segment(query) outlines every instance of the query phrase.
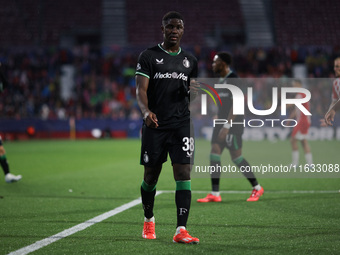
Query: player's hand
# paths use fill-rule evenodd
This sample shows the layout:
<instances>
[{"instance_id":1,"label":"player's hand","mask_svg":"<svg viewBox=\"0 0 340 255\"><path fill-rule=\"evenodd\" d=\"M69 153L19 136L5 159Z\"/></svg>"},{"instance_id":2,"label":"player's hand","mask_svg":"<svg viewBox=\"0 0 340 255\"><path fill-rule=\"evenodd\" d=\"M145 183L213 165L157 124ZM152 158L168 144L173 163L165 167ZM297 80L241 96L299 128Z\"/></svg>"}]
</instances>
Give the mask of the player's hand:
<instances>
[{"instance_id":1,"label":"player's hand","mask_svg":"<svg viewBox=\"0 0 340 255\"><path fill-rule=\"evenodd\" d=\"M229 132L229 129L225 128L223 128L219 131L218 138L219 142L225 142L226 140L226 138Z\"/></svg>"},{"instance_id":2,"label":"player's hand","mask_svg":"<svg viewBox=\"0 0 340 255\"><path fill-rule=\"evenodd\" d=\"M330 126L333 126L334 117L336 112L334 111L336 110L332 109L326 113L324 119L326 124Z\"/></svg>"},{"instance_id":3,"label":"player's hand","mask_svg":"<svg viewBox=\"0 0 340 255\"><path fill-rule=\"evenodd\" d=\"M321 119L320 120L320 126L323 127L327 127L328 126L324 118L323 118Z\"/></svg>"},{"instance_id":4,"label":"player's hand","mask_svg":"<svg viewBox=\"0 0 340 255\"><path fill-rule=\"evenodd\" d=\"M200 87L200 83L193 79L190 81L190 92L194 94L198 94Z\"/></svg>"},{"instance_id":5,"label":"player's hand","mask_svg":"<svg viewBox=\"0 0 340 255\"><path fill-rule=\"evenodd\" d=\"M188 96L189 96L191 100L193 100L197 97L200 87L200 83L193 79L191 79L190 84L190 90L188 92Z\"/></svg>"},{"instance_id":6,"label":"player's hand","mask_svg":"<svg viewBox=\"0 0 340 255\"><path fill-rule=\"evenodd\" d=\"M157 115L150 111L144 114L144 118L145 124L149 127L153 128L157 128L159 126L158 124L158 120L156 116Z\"/></svg>"}]
</instances>

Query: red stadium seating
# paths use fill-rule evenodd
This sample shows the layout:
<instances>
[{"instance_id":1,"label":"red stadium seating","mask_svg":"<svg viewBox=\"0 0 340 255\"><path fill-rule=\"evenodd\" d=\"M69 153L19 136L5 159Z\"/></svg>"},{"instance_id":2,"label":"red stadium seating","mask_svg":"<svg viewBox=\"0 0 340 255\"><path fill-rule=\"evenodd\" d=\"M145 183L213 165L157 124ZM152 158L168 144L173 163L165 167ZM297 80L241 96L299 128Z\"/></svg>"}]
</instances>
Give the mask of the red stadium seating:
<instances>
[{"instance_id":1,"label":"red stadium seating","mask_svg":"<svg viewBox=\"0 0 340 255\"><path fill-rule=\"evenodd\" d=\"M278 0L273 2L273 9L274 24L277 44L284 46L292 46L297 45L301 46L312 45L339 45L339 31L340 21L339 17L340 9L340 1L322 0L301 0L297 1L293 0Z\"/></svg>"},{"instance_id":2,"label":"red stadium seating","mask_svg":"<svg viewBox=\"0 0 340 255\"><path fill-rule=\"evenodd\" d=\"M185 35L183 38L183 43L199 43L204 44L204 36L214 32L216 25L223 29L243 29L243 20L241 11L238 0L221 1L217 0L204 1L186 0L176 4L170 1L150 1L126 0L127 19L128 39L131 44L150 44L150 42L159 42L162 40L162 36L160 28L163 15L169 11L178 11L184 16L185 24Z\"/></svg>"},{"instance_id":3,"label":"red stadium seating","mask_svg":"<svg viewBox=\"0 0 340 255\"><path fill-rule=\"evenodd\" d=\"M81 29L100 29L101 21L101 1L93 0L82 1L80 0L60 0L56 1L48 0L12 1L0 0L0 35L1 45L10 46L25 46L36 45L41 42L43 45L58 44L60 37L63 33L67 33Z\"/></svg>"}]
</instances>

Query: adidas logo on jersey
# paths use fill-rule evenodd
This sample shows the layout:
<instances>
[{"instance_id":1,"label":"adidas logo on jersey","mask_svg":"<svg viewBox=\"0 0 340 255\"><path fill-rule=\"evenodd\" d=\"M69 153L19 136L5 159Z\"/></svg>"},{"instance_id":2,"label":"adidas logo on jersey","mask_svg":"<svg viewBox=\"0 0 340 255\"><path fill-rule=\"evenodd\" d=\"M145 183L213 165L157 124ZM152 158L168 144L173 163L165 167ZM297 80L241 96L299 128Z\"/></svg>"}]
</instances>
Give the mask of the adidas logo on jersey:
<instances>
[{"instance_id":1,"label":"adidas logo on jersey","mask_svg":"<svg viewBox=\"0 0 340 255\"><path fill-rule=\"evenodd\" d=\"M184 76L186 75L182 73L178 74L176 72L170 73L168 72L163 74L159 72L154 75L154 79L181 79L185 81L189 80L188 79L188 76Z\"/></svg>"}]
</instances>

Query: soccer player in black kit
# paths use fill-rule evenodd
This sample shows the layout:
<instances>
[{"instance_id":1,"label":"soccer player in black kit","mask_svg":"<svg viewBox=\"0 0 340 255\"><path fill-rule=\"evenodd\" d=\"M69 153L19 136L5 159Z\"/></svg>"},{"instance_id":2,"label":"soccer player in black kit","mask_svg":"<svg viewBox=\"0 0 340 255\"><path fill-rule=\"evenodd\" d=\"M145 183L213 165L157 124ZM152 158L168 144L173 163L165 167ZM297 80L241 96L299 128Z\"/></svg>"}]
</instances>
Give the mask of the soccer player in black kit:
<instances>
[{"instance_id":1,"label":"soccer player in black kit","mask_svg":"<svg viewBox=\"0 0 340 255\"><path fill-rule=\"evenodd\" d=\"M20 180L21 180L22 176L20 175L12 175L14 174L10 173L10 169L6 156L6 152L4 147L3 145L2 138L0 135L0 164L2 168L5 175L5 181L8 183L16 182ZM2 71L2 66L0 62L0 93L4 90L7 85L8 87L8 83L6 78Z\"/></svg>"},{"instance_id":2,"label":"soccer player in black kit","mask_svg":"<svg viewBox=\"0 0 340 255\"><path fill-rule=\"evenodd\" d=\"M153 212L154 202L156 191L156 186L163 164L167 159L168 153L171 159L176 186L175 201L177 209L177 228L172 242L181 243L198 243L200 239L190 236L186 228L191 202L191 185L190 172L192 167L194 152L194 139L191 135L192 126L189 109L190 78L197 77L197 58L180 48L180 41L184 32L184 24L182 15L177 12L169 12L163 17L161 29L163 36L163 42L142 52L139 57L136 72L136 94L138 103L144 118L142 130L141 163L144 167L144 176L141 188L141 194L144 213L144 224L142 236L147 239L155 239L155 218ZM190 89L193 93L193 85Z\"/></svg>"},{"instance_id":3,"label":"soccer player in black kit","mask_svg":"<svg viewBox=\"0 0 340 255\"><path fill-rule=\"evenodd\" d=\"M221 125L216 125L213 130L211 145L210 160L210 165L212 166L221 165L221 155L225 147L228 149L232 160L239 168L244 167L249 167L249 163L245 159L242 154L242 136L245 126L238 124L231 126L230 123L231 119L235 123L242 123L244 119L244 115L232 115L232 109L233 99L231 93L227 93L223 90L216 89L222 101L222 105L218 110L218 119L227 119L228 123L223 126ZM230 68L232 58L230 54L226 52L219 52L214 56L212 67L214 72L220 76L219 84L228 83L233 84L233 80L238 77ZM197 202L205 203L210 202L221 202L221 198L219 190L220 178L221 172L215 172L211 174L212 192L208 194L205 198L198 199ZM244 175L248 180L253 188L253 190L247 201L257 201L264 192L263 188L258 184L257 180L252 172L243 172Z\"/></svg>"}]
</instances>

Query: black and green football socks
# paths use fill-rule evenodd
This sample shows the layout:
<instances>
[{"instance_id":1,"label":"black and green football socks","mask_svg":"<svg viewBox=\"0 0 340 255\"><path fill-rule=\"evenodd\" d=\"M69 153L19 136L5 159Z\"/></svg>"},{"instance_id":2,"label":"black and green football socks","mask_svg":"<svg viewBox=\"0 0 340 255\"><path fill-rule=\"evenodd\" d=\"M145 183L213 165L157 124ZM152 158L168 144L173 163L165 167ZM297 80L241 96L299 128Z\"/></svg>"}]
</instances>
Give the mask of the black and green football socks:
<instances>
[{"instance_id":1,"label":"black and green football socks","mask_svg":"<svg viewBox=\"0 0 340 255\"><path fill-rule=\"evenodd\" d=\"M211 172L210 174L212 186L212 191L215 192L219 192L220 179L221 173L220 171L213 171L215 172ZM217 154L212 154L211 152L210 157L210 166L212 166L216 167L217 170L220 165L221 167L221 155Z\"/></svg>"},{"instance_id":2,"label":"black and green football socks","mask_svg":"<svg viewBox=\"0 0 340 255\"><path fill-rule=\"evenodd\" d=\"M9 167L5 153L4 155L1 155L0 158L0 164L3 170L5 175L9 173Z\"/></svg>"},{"instance_id":3,"label":"black and green football socks","mask_svg":"<svg viewBox=\"0 0 340 255\"><path fill-rule=\"evenodd\" d=\"M242 155L232 161L241 169L251 169L251 168L248 162L244 159ZM248 180L252 186L253 187L254 187L259 184L258 183L256 178L254 174L251 170L247 171L242 171L242 173Z\"/></svg>"},{"instance_id":4,"label":"black and green football socks","mask_svg":"<svg viewBox=\"0 0 340 255\"><path fill-rule=\"evenodd\" d=\"M144 216L148 219L152 218L153 216L153 210L155 197L156 191L156 184L152 185L149 185L143 180L141 187L141 193L142 203L144 211Z\"/></svg>"}]
</instances>

